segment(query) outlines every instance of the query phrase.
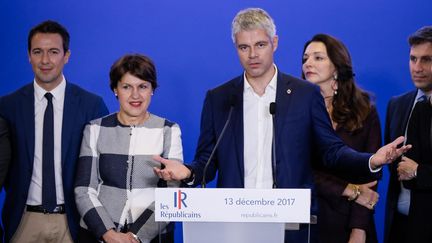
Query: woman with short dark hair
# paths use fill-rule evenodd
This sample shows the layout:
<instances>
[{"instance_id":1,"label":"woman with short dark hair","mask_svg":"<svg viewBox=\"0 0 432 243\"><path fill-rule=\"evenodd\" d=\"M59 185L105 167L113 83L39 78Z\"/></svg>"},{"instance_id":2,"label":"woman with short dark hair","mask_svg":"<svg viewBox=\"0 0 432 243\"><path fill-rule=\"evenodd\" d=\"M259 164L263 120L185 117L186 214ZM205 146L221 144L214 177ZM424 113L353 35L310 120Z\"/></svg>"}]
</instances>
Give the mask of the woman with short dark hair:
<instances>
[{"instance_id":1,"label":"woman with short dark hair","mask_svg":"<svg viewBox=\"0 0 432 243\"><path fill-rule=\"evenodd\" d=\"M112 65L110 73L110 86L119 102L119 111L102 118L91 121L85 128L77 171L75 189L76 203L82 218L78 242L96 242L100 240L107 242L158 242L158 236L160 228L164 235L163 242L173 242L172 229L167 231L165 222L155 223L154 191L155 187L178 186L178 184L170 182L169 184L156 176L153 171L153 167L160 167L160 163L154 161L151 156L155 155L183 162L181 135L180 127L175 123L150 113L148 108L157 85L156 72L153 62L146 56L137 54L123 56Z\"/></svg>"}]
</instances>

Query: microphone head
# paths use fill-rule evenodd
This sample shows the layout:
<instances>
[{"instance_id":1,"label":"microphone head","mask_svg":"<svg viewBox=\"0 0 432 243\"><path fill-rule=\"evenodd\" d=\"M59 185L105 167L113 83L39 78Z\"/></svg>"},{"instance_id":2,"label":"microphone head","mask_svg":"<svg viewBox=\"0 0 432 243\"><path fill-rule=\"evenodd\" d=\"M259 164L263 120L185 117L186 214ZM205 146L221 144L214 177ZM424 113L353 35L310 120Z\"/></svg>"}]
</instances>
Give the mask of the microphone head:
<instances>
[{"instance_id":1,"label":"microphone head","mask_svg":"<svg viewBox=\"0 0 432 243\"><path fill-rule=\"evenodd\" d=\"M269 111L271 115L275 115L276 111L276 103L275 102L271 102L269 107Z\"/></svg>"}]
</instances>

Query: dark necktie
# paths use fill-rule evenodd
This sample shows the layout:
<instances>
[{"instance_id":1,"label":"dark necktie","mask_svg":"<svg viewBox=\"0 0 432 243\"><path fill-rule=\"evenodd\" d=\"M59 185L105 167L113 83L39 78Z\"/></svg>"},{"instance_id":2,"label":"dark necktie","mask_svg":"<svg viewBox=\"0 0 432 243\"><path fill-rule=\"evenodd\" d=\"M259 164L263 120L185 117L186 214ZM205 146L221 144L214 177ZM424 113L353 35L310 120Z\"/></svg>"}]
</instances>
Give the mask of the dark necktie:
<instances>
[{"instance_id":1,"label":"dark necktie","mask_svg":"<svg viewBox=\"0 0 432 243\"><path fill-rule=\"evenodd\" d=\"M425 95L423 95L417 99L417 102L419 102L423 101L427 99L427 96Z\"/></svg>"},{"instance_id":2,"label":"dark necktie","mask_svg":"<svg viewBox=\"0 0 432 243\"><path fill-rule=\"evenodd\" d=\"M43 138L42 159L43 163L42 180L42 205L45 210L52 211L57 206L56 197L55 175L54 166L54 120L53 105L52 101L53 95L50 93L46 93L45 97L47 100L47 105L44 116L43 131Z\"/></svg>"}]
</instances>

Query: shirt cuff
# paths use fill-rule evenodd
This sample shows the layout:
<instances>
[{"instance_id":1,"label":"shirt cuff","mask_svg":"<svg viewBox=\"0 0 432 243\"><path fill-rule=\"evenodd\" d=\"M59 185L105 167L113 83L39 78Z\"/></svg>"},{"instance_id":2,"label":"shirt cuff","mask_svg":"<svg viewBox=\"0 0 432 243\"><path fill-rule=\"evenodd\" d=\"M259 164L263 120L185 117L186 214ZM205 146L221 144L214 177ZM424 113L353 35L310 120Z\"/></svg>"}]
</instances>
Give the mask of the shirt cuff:
<instances>
[{"instance_id":1,"label":"shirt cuff","mask_svg":"<svg viewBox=\"0 0 432 243\"><path fill-rule=\"evenodd\" d=\"M194 184L195 180L195 174L193 169L190 165L186 165L185 163L185 167L187 167L191 172L191 173L190 177L183 180L181 181L188 186L192 186Z\"/></svg>"},{"instance_id":2,"label":"shirt cuff","mask_svg":"<svg viewBox=\"0 0 432 243\"><path fill-rule=\"evenodd\" d=\"M372 169L371 165L371 161L374 156L374 155L375 154L371 155L370 159L369 157L368 165L370 172L375 173L379 172L379 170L380 172L382 168L381 166L376 169Z\"/></svg>"}]
</instances>

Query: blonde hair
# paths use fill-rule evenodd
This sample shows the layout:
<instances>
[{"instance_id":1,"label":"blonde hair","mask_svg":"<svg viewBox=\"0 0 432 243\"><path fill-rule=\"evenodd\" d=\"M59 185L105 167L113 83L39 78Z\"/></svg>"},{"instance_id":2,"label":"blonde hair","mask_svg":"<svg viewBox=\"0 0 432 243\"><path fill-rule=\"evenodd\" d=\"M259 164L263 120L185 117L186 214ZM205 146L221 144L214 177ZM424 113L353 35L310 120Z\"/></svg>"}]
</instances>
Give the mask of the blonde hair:
<instances>
[{"instance_id":1,"label":"blonde hair","mask_svg":"<svg viewBox=\"0 0 432 243\"><path fill-rule=\"evenodd\" d=\"M241 10L237 13L232 22L232 39L235 44L235 36L238 32L242 31L246 31L258 29L264 29L267 33L268 36L272 39L276 34L276 27L273 20L269 14L264 10L260 8L249 8Z\"/></svg>"}]
</instances>

